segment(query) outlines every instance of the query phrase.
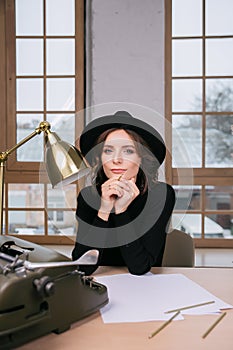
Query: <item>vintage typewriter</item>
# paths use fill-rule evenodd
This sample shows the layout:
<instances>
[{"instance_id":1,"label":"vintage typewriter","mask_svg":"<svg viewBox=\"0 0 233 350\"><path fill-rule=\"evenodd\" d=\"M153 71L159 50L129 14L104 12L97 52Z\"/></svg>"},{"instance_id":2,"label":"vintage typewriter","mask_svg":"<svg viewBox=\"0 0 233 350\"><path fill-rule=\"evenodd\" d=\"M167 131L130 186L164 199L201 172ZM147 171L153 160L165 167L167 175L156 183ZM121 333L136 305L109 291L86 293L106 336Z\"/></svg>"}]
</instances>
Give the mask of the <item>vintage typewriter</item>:
<instances>
[{"instance_id":1,"label":"vintage typewriter","mask_svg":"<svg viewBox=\"0 0 233 350\"><path fill-rule=\"evenodd\" d=\"M85 264L95 264L98 257L98 251L92 251L88 252L75 262L74 262L67 257L51 249L40 246L15 237L4 236L0 236L0 349L13 349L33 339L51 332L60 333L65 331L70 328L71 324L95 312L108 303L108 294L105 286L94 281L92 277L86 276L78 270L78 265Z\"/></svg>"}]
</instances>

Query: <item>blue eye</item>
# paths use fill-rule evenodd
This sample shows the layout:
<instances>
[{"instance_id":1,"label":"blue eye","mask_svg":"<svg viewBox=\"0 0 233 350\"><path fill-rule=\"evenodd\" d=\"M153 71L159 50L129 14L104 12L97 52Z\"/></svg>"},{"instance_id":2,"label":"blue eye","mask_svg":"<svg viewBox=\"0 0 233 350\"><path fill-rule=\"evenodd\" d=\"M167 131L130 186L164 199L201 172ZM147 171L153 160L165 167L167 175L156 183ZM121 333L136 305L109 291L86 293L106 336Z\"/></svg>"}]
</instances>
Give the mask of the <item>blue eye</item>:
<instances>
[{"instance_id":1,"label":"blue eye","mask_svg":"<svg viewBox=\"0 0 233 350\"><path fill-rule=\"evenodd\" d=\"M103 151L103 153L107 154L111 154L112 152L113 151L109 148L105 148Z\"/></svg>"},{"instance_id":2,"label":"blue eye","mask_svg":"<svg viewBox=\"0 0 233 350\"><path fill-rule=\"evenodd\" d=\"M127 154L134 154L134 150L129 148L130 149L126 149L124 152Z\"/></svg>"}]
</instances>

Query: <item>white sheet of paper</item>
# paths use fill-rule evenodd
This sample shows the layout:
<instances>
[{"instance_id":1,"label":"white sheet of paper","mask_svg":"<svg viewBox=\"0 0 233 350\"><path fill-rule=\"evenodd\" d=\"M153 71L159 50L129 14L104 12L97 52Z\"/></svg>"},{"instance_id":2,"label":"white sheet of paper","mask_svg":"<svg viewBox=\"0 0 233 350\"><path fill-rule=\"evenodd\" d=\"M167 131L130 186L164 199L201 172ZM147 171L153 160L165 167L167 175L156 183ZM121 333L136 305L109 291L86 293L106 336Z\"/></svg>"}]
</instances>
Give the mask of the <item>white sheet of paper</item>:
<instances>
[{"instance_id":1,"label":"white sheet of paper","mask_svg":"<svg viewBox=\"0 0 233 350\"><path fill-rule=\"evenodd\" d=\"M215 301L215 303L208 305L182 311L182 314L203 314L219 312L222 309L232 308L233 306L224 302L182 274L177 274L157 275L150 273L141 276L137 276L129 274L124 274L108 276L101 276L96 278L97 281L107 286L109 297L109 303L101 309L101 313L104 323L131 322L139 322L157 320L168 320L173 314L166 314L165 312L171 310L195 304L211 301ZM180 314L175 320L184 319Z\"/></svg>"}]
</instances>

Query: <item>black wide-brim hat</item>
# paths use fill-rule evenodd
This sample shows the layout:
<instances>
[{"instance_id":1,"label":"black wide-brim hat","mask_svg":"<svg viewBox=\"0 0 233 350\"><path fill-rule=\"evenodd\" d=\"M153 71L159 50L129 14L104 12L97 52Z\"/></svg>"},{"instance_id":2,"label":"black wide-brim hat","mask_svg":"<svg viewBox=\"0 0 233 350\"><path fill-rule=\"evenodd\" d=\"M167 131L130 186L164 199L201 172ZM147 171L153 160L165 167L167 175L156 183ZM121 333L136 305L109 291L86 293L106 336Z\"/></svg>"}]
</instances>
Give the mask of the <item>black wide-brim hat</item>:
<instances>
[{"instance_id":1,"label":"black wide-brim hat","mask_svg":"<svg viewBox=\"0 0 233 350\"><path fill-rule=\"evenodd\" d=\"M114 128L120 129L131 130L135 132L142 137L157 160L161 166L163 162L166 154L166 148L162 136L152 126L145 122L132 116L128 112L124 111L119 111L112 115L108 115L97 118L90 122L84 129L80 137L80 148L81 152L86 159L91 165L92 159L91 152L94 147L99 136L105 131Z\"/></svg>"}]
</instances>

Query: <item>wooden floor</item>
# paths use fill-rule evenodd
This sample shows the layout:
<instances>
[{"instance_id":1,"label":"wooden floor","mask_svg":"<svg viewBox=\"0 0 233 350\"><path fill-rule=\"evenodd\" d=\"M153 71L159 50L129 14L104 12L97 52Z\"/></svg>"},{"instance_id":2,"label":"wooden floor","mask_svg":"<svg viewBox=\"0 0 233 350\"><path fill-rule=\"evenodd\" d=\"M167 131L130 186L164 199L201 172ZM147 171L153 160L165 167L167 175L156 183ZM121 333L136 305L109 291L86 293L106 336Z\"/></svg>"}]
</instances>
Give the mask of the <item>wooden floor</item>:
<instances>
[{"instance_id":1,"label":"wooden floor","mask_svg":"<svg viewBox=\"0 0 233 350\"><path fill-rule=\"evenodd\" d=\"M195 251L195 266L198 267L233 267L233 249L220 249L214 248L216 249L210 248L212 249L197 248ZM58 251L59 252L70 257L71 257L71 252L73 248L71 245L67 246L54 245L54 246L49 245L48 247Z\"/></svg>"}]
</instances>

